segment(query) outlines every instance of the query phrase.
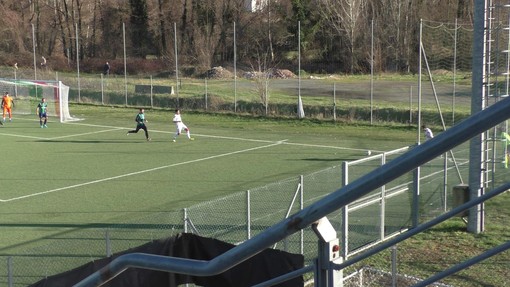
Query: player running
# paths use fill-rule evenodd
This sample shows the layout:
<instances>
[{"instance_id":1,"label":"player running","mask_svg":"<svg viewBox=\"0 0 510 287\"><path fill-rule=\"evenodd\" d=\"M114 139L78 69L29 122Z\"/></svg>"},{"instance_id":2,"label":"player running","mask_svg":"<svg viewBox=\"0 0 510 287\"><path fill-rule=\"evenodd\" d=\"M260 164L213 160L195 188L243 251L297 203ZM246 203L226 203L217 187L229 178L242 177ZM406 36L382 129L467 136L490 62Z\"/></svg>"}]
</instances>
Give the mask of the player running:
<instances>
[{"instance_id":1,"label":"player running","mask_svg":"<svg viewBox=\"0 0 510 287\"><path fill-rule=\"evenodd\" d=\"M4 121L5 123L6 118L6 114L8 114L10 123L12 120L12 107L14 106L14 102L12 98L11 96L10 98L9 92L5 92L5 93L2 99L1 106L3 109L3 117L2 126Z\"/></svg>"},{"instance_id":2,"label":"player running","mask_svg":"<svg viewBox=\"0 0 510 287\"><path fill-rule=\"evenodd\" d=\"M47 113L47 107L48 105L45 98L42 98L36 109L36 113L39 117L40 127L43 128L47 128L47 118L48 120Z\"/></svg>"},{"instance_id":3,"label":"player running","mask_svg":"<svg viewBox=\"0 0 510 287\"><path fill-rule=\"evenodd\" d=\"M131 133L136 133L141 129L143 129L145 132L146 139L147 141L151 141L151 139L149 136L147 128L145 124L148 121L145 119L144 110L145 109L141 108L140 107L139 112L135 118L135 120L137 124L136 129L128 131L127 134L128 135Z\"/></svg>"},{"instance_id":4,"label":"player running","mask_svg":"<svg viewBox=\"0 0 510 287\"><path fill-rule=\"evenodd\" d=\"M430 139L434 138L434 137L433 133L431 129L424 125L422 125L422 128L425 134L425 136L426 140L430 140Z\"/></svg>"},{"instance_id":5,"label":"player running","mask_svg":"<svg viewBox=\"0 0 510 287\"><path fill-rule=\"evenodd\" d=\"M182 130L185 130L187 135L187 137L189 140L193 140L195 139L191 137L189 128L182 122L181 114L179 109L175 109L175 114L173 118L173 122L176 126L176 132L173 138L173 142L176 142L176 138L181 134Z\"/></svg>"}]
</instances>

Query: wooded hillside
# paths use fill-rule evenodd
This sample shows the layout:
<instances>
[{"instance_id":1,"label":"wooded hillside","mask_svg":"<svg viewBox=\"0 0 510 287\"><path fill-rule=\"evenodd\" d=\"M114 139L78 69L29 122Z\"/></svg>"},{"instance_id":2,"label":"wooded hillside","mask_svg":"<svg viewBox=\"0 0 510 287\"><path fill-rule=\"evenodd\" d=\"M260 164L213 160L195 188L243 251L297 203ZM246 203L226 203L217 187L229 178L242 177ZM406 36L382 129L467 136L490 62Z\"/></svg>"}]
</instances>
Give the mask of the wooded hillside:
<instances>
[{"instance_id":1,"label":"wooded hillside","mask_svg":"<svg viewBox=\"0 0 510 287\"><path fill-rule=\"evenodd\" d=\"M375 48L375 68L380 71L414 72L416 59L420 19L431 21L472 23L473 1L455 0L268 0L264 8L255 12L246 11L244 0L73 0L3 0L0 9L0 61L5 65L17 65L32 66L35 61L40 62L43 57L47 59L47 66L57 70L75 70L78 56L84 71L98 69L107 61L122 63L124 58L124 45L127 60L138 68L135 72L147 70L174 73L176 65L174 51L178 51L178 63L184 73L195 74L219 65L228 66L235 62L254 70L262 70L271 67L287 68L296 67L298 51L301 53L301 68L310 72L347 73L365 73L370 71L370 62L372 34ZM298 49L298 38L302 44Z\"/></svg>"}]
</instances>

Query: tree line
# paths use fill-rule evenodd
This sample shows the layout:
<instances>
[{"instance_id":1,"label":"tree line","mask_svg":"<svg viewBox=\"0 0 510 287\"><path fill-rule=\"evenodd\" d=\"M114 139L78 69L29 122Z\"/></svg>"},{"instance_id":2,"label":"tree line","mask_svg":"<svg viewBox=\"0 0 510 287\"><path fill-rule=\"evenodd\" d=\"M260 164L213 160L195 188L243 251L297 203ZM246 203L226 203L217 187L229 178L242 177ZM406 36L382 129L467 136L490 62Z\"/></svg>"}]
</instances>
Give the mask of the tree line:
<instances>
[{"instance_id":1,"label":"tree line","mask_svg":"<svg viewBox=\"0 0 510 287\"><path fill-rule=\"evenodd\" d=\"M100 67L105 61L120 62L126 57L137 69L134 73L149 69L173 72L177 64L190 74L198 73L219 65L228 66L235 62L244 67L255 70L263 70L273 67L288 68L295 71L299 59L301 68L309 72L344 73L366 73L370 71L372 52L374 56L374 66L377 71L411 72L415 70L420 19L447 22L473 22L473 1L461 0L267 0L255 12L246 9L248 0L48 0L2 0L0 7L0 59L4 65L32 65L34 57L48 59L48 65L56 69L75 69L77 59L87 68Z\"/></svg>"}]
</instances>

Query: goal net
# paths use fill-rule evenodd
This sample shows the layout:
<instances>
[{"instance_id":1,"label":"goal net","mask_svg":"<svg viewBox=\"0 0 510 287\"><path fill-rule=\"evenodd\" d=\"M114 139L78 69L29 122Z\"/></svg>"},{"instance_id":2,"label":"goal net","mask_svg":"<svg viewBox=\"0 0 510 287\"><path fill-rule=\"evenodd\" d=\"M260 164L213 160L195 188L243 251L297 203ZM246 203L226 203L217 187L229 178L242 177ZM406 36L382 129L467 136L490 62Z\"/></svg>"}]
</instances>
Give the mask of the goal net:
<instances>
[{"instance_id":1,"label":"goal net","mask_svg":"<svg viewBox=\"0 0 510 287\"><path fill-rule=\"evenodd\" d=\"M69 87L65 85L60 81L27 80L1 79L0 77L0 92L3 96L4 92L9 92L14 101L13 114L35 114L38 103L44 98L48 104L48 117L58 117L61 122L76 120L78 120L70 115L68 97L69 99Z\"/></svg>"}]
</instances>

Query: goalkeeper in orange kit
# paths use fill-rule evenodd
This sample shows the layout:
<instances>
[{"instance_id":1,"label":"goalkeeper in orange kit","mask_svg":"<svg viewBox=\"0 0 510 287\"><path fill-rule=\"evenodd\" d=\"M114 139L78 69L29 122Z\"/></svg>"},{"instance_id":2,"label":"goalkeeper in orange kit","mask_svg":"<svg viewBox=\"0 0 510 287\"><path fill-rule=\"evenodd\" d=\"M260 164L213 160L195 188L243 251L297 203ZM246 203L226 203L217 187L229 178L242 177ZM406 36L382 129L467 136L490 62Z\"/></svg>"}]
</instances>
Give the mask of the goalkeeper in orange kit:
<instances>
[{"instance_id":1,"label":"goalkeeper in orange kit","mask_svg":"<svg viewBox=\"0 0 510 287\"><path fill-rule=\"evenodd\" d=\"M5 123L6 118L6 114L8 114L9 118L9 121L12 121L12 107L14 106L14 102L12 98L7 91L5 93L2 99L1 106L3 109L3 118L2 125L4 121Z\"/></svg>"}]
</instances>

